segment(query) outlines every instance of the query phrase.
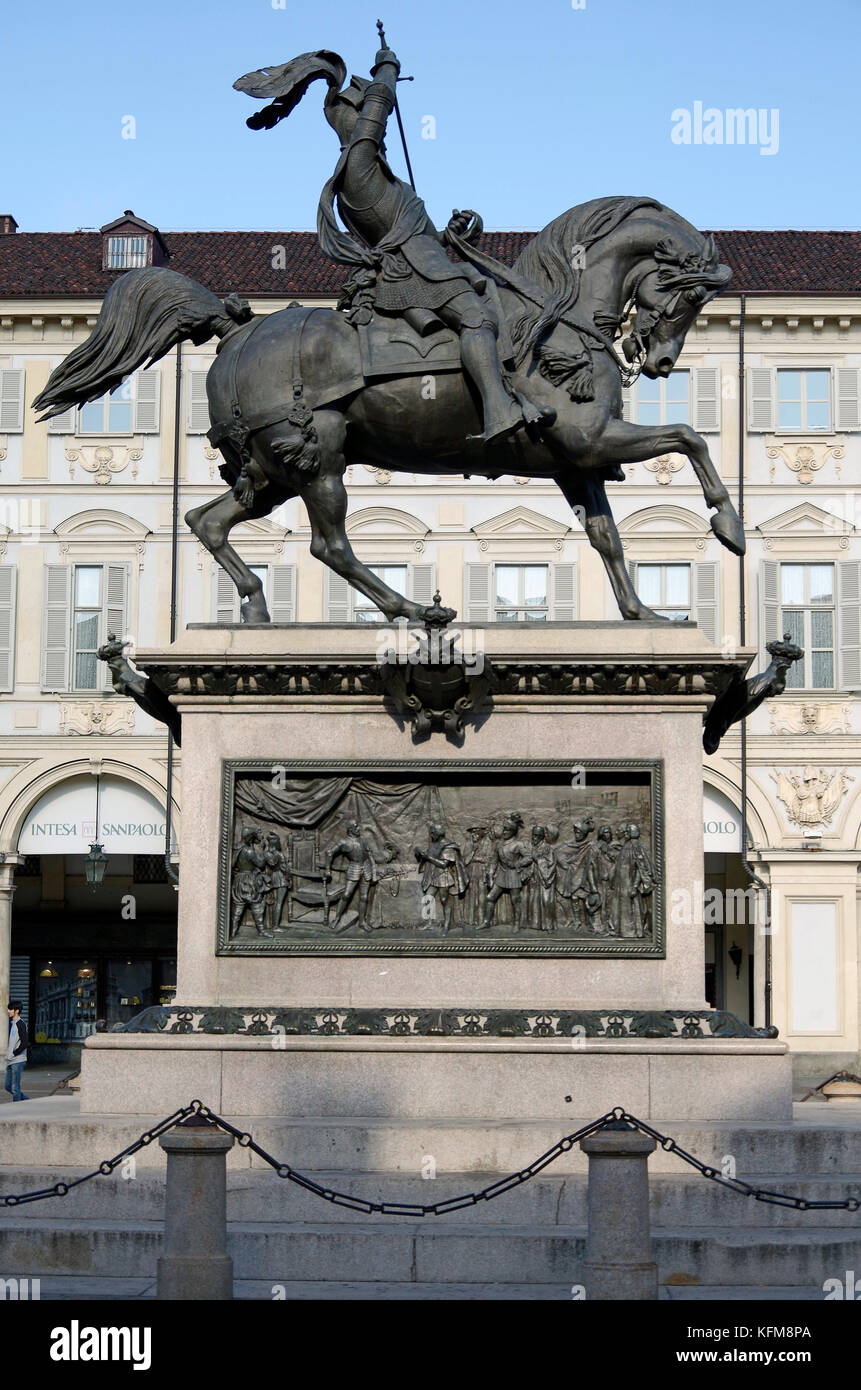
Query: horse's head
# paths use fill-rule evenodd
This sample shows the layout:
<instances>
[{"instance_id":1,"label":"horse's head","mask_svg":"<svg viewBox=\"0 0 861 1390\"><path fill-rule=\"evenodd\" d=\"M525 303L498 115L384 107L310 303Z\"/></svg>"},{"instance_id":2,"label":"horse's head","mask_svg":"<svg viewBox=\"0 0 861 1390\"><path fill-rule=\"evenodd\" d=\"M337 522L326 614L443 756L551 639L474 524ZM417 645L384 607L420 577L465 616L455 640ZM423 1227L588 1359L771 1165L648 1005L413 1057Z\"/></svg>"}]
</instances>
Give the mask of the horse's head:
<instances>
[{"instance_id":1,"label":"horse's head","mask_svg":"<svg viewBox=\"0 0 861 1390\"><path fill-rule=\"evenodd\" d=\"M732 273L729 267L720 263L713 236L702 237L697 233L701 246L688 248L672 237L660 241L649 258L638 267L631 289L631 296L637 312L632 334L623 341L623 350L629 361L640 360L642 373L651 379L669 376L679 356L689 328L704 304L727 286Z\"/></svg>"}]
</instances>

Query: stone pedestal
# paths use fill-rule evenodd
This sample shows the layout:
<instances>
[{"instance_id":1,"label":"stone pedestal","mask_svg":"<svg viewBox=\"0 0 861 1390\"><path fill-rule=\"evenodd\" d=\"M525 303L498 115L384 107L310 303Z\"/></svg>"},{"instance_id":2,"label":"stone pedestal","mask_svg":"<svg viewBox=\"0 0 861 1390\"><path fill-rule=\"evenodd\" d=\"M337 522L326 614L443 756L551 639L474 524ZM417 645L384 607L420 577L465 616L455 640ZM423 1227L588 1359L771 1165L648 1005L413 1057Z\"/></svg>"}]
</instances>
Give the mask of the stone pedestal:
<instances>
[{"instance_id":1,"label":"stone pedestal","mask_svg":"<svg viewBox=\"0 0 861 1390\"><path fill-rule=\"evenodd\" d=\"M609 1126L581 1142L581 1148L589 1157L588 1228L585 1274L587 1299L608 1301L658 1300L658 1267L652 1257L650 1238L648 1157L655 1150L656 1141L649 1136L631 1129Z\"/></svg>"},{"instance_id":2,"label":"stone pedestal","mask_svg":"<svg viewBox=\"0 0 861 1390\"><path fill-rule=\"evenodd\" d=\"M451 696L451 718L433 716L443 730L417 742L411 716L422 695L378 659L387 646L381 629L368 626L192 627L167 651L138 653L138 664L168 692L182 715L182 809L177 997L170 1010L151 1010L120 1033L90 1038L84 1051L82 1108L93 1113L167 1108L194 1095L227 1113L425 1115L597 1114L619 1104L646 1117L787 1118L791 1099L785 1045L708 1009L704 997L701 721L712 700L752 653L727 660L692 626L617 623L492 625L482 632L481 678L438 693L438 704ZM659 873L645 935L584 933L573 943L557 931L470 928L393 930L389 887L380 882L373 931L320 929L316 938L288 923L267 939L248 908L235 938L230 937L243 829L271 813L269 789L312 777L449 787L469 777L471 790L444 795L491 810L490 819L522 808L527 844L533 805L559 822L559 854L584 806L613 821L620 837L629 804L648 808L644 838ZM429 845L425 821L400 836L401 902L418 903L420 889L412 842ZM323 841L306 879L323 892ZM450 834L464 849L465 812ZM426 891L423 904L439 914L440 895ZM459 709L466 709L462 739L453 734ZM462 632L464 648L475 647L475 634Z\"/></svg>"},{"instance_id":3,"label":"stone pedestal","mask_svg":"<svg viewBox=\"0 0 861 1390\"><path fill-rule=\"evenodd\" d=\"M233 1138L200 1117L196 1116L162 1136L158 1143L167 1155L164 1253L157 1261L157 1299L172 1301L230 1300L233 1296L233 1264L226 1247L226 1156L234 1143Z\"/></svg>"}]
</instances>

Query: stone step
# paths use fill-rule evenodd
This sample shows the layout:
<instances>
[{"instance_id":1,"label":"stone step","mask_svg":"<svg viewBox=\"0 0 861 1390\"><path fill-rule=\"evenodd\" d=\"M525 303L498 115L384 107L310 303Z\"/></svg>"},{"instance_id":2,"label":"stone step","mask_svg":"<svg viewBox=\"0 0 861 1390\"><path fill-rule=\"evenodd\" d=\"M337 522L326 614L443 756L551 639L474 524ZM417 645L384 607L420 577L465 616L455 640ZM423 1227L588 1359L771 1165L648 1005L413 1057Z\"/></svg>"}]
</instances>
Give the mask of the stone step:
<instances>
[{"instance_id":1,"label":"stone step","mask_svg":"<svg viewBox=\"0 0 861 1390\"><path fill-rule=\"evenodd\" d=\"M429 1157L439 1172L501 1175L522 1169L583 1122L572 1115L562 1127L557 1120L395 1120L387 1118L343 1119L228 1118L240 1129L249 1128L257 1142L277 1159L301 1170L397 1172L419 1176ZM727 1156L733 1157L738 1172L755 1175L787 1174L835 1176L861 1172L861 1112L820 1105L796 1108L799 1119L787 1124L661 1122L661 1129L703 1162L719 1168ZM137 1118L80 1116L77 1098L54 1097L47 1100L0 1108L0 1163L12 1166L96 1166L138 1138L142 1130L162 1117ZM587 1161L577 1145L554 1161L553 1174L586 1172ZM137 1168L164 1167L165 1156L156 1142L137 1153ZM236 1146L227 1157L232 1169L264 1166L249 1150ZM651 1172L676 1172L680 1161L659 1147L650 1160Z\"/></svg>"},{"instance_id":2,"label":"stone step","mask_svg":"<svg viewBox=\"0 0 861 1390\"><path fill-rule=\"evenodd\" d=\"M368 1219L366 1223L234 1223L228 1235L236 1278L280 1283L325 1281L331 1276L342 1282L456 1284L579 1284L584 1282L585 1231L574 1227L469 1225ZM724 1231L693 1228L655 1230L653 1248L661 1283L672 1285L822 1287L825 1280L861 1268L861 1226L794 1230L745 1229ZM15 1270L18 1277L81 1274L104 1277L152 1278L163 1239L159 1223L108 1221L77 1223L65 1219L4 1220L0 1229L0 1267Z\"/></svg>"},{"instance_id":3,"label":"stone step","mask_svg":"<svg viewBox=\"0 0 861 1390\"><path fill-rule=\"evenodd\" d=\"M262 1301L499 1301L572 1301L572 1291L569 1283L557 1284L480 1283L464 1284L393 1283L389 1282L295 1281L274 1285L271 1281L246 1279L234 1281L234 1299ZM121 1301L154 1300L156 1291L155 1279L130 1279L80 1275L76 1276L48 1276L40 1280L40 1301ZM768 1301L823 1301L823 1288L756 1286L729 1288L723 1286L663 1286L658 1289L661 1301Z\"/></svg>"},{"instance_id":4,"label":"stone step","mask_svg":"<svg viewBox=\"0 0 861 1390\"><path fill-rule=\"evenodd\" d=\"M730 1228L766 1227L795 1228L845 1226L861 1219L843 1211L804 1212L743 1197L677 1164L678 1172L652 1174L649 1182L652 1228L690 1226ZM66 1220L161 1221L164 1209L164 1174L143 1168L131 1180L116 1173L87 1181L67 1195L0 1210L0 1221L38 1220L51 1214ZM455 1220L465 1224L586 1226L586 1174L553 1176L550 1169L495 1199L434 1220ZM228 1174L228 1220L232 1222L366 1222L369 1215L326 1201L292 1183L278 1178L271 1170L246 1170ZM330 1171L307 1174L324 1187L374 1201L431 1204L486 1187L499 1179L497 1174L441 1174L427 1182L410 1175ZM839 1200L853 1195L861 1200L861 1173L832 1178L814 1178L788 1174L768 1175L767 1187L809 1200ZM24 1169L0 1166L0 1195L37 1191L59 1182L72 1183L88 1170L68 1168Z\"/></svg>"}]
</instances>

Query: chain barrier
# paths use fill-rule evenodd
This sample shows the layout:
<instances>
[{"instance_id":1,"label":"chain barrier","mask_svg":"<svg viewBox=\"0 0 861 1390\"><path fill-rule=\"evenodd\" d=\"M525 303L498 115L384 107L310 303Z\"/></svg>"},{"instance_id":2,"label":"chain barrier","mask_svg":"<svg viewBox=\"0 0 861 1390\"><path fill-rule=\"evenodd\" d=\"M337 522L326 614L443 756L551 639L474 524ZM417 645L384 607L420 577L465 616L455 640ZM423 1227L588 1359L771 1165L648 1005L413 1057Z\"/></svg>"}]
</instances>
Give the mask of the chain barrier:
<instances>
[{"instance_id":1,"label":"chain barrier","mask_svg":"<svg viewBox=\"0 0 861 1390\"><path fill-rule=\"evenodd\" d=\"M381 1202L357 1197L326 1187L278 1160L257 1144L250 1132L240 1130L209 1109L200 1100L195 1100L140 1135L138 1139L94 1170L73 1180L58 1182L51 1187L27 1193L0 1195L0 1207L12 1207L39 1200L66 1195L75 1188L94 1178L112 1173L117 1166L169 1130L195 1115L206 1119L236 1140L239 1147L249 1149L274 1170L276 1175L331 1203L369 1214L415 1217L438 1216L493 1199L533 1178L581 1140L607 1127L635 1129L655 1140L665 1152L673 1154L708 1179L738 1194L768 1204L782 1206L801 1211L841 1210L856 1214L861 1208L861 1196L835 1200L810 1200L760 1187L726 1175L687 1152L676 1141L619 1107L561 1139L527 1166L479 1190L432 1204L416 1204Z\"/></svg>"}]
</instances>

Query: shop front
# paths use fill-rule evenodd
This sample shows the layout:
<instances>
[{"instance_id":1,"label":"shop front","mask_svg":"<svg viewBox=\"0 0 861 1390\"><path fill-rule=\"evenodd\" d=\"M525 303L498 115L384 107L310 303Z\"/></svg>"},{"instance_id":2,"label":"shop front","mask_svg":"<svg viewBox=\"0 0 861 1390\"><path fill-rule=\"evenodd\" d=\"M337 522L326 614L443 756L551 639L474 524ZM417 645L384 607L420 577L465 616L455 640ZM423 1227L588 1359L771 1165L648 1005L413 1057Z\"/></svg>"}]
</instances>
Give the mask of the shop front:
<instances>
[{"instance_id":1,"label":"shop front","mask_svg":"<svg viewBox=\"0 0 861 1390\"><path fill-rule=\"evenodd\" d=\"M172 1000L176 984L176 889L164 853L165 820L163 808L149 792L119 777L107 777L77 776L54 787L34 805L19 834L12 921L11 990L24 1000L33 1043L31 1062L74 1062L87 1035L123 1024L147 1006ZM93 855L92 845L101 845L101 854Z\"/></svg>"}]
</instances>

